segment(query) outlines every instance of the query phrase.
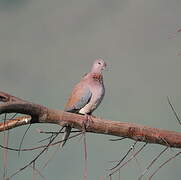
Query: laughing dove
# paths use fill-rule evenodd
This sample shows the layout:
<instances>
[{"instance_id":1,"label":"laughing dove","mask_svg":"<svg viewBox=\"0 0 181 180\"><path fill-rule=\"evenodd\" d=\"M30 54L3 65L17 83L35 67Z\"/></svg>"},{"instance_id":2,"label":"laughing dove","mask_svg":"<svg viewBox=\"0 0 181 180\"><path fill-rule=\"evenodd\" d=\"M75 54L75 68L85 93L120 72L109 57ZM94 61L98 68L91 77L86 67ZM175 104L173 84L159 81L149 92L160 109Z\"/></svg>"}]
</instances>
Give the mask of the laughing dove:
<instances>
[{"instance_id":1,"label":"laughing dove","mask_svg":"<svg viewBox=\"0 0 181 180\"><path fill-rule=\"evenodd\" d=\"M91 115L92 112L98 107L102 100L104 96L105 92L105 88L104 88L102 71L106 68L106 64L103 59L98 59L94 61L91 71L84 76L78 84L76 84L66 105L65 106L65 111L75 113L86 115L86 116ZM71 127L69 126L65 126L65 130L62 144L60 145L63 147L71 132Z\"/></svg>"}]
</instances>

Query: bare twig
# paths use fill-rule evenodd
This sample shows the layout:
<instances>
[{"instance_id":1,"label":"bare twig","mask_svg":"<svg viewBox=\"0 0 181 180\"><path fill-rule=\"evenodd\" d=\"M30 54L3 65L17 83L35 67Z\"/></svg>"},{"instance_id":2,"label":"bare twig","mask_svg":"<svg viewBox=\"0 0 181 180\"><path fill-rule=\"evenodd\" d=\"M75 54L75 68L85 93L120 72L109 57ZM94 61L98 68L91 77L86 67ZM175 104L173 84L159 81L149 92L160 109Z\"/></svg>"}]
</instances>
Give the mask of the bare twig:
<instances>
[{"instance_id":1,"label":"bare twig","mask_svg":"<svg viewBox=\"0 0 181 180\"><path fill-rule=\"evenodd\" d=\"M44 148L48 145L42 145L41 146L30 148L26 148L20 150L22 151L31 151ZM0 148L6 149L14 151L19 151L19 147L18 149L4 146L2 145L0 145ZM65 140L61 140L56 142L55 142L49 145L49 146L53 146L59 144ZM71 139L80 135L82 135L82 131L81 133L79 133L69 137L69 139Z\"/></svg>"},{"instance_id":2,"label":"bare twig","mask_svg":"<svg viewBox=\"0 0 181 180\"><path fill-rule=\"evenodd\" d=\"M129 162L134 158L144 149L147 144L146 142L145 145L144 143L142 147L141 145L141 148L132 155L129 159L116 169L112 172L109 174L109 178L110 177L117 172L123 167L129 163L127 162Z\"/></svg>"},{"instance_id":3,"label":"bare twig","mask_svg":"<svg viewBox=\"0 0 181 180\"><path fill-rule=\"evenodd\" d=\"M166 147L156 156L146 168L145 170L138 179L139 180L143 179L142 178L150 168L154 163L157 159L158 161L158 158L169 148L167 147Z\"/></svg>"},{"instance_id":4,"label":"bare twig","mask_svg":"<svg viewBox=\"0 0 181 180\"><path fill-rule=\"evenodd\" d=\"M169 97L167 95L167 100L176 118L180 125L181 125L181 121L172 103L171 102Z\"/></svg>"},{"instance_id":5,"label":"bare twig","mask_svg":"<svg viewBox=\"0 0 181 180\"><path fill-rule=\"evenodd\" d=\"M113 139L109 139L109 141L119 141L125 139L126 139L126 137L122 137L122 138Z\"/></svg>"},{"instance_id":6,"label":"bare twig","mask_svg":"<svg viewBox=\"0 0 181 180\"><path fill-rule=\"evenodd\" d=\"M51 139L51 140L43 150L31 161L26 165L25 166L21 168L10 176L9 179L10 179L16 175L20 172L24 170L36 161L48 148L49 146L55 139L58 135L59 134L55 135L56 136ZM63 126L60 130L60 132L61 132L64 127Z\"/></svg>"},{"instance_id":7,"label":"bare twig","mask_svg":"<svg viewBox=\"0 0 181 180\"><path fill-rule=\"evenodd\" d=\"M50 136L39 141L37 142L39 143L44 142L44 141L52 139L52 137L55 135L51 134Z\"/></svg>"},{"instance_id":8,"label":"bare twig","mask_svg":"<svg viewBox=\"0 0 181 180\"><path fill-rule=\"evenodd\" d=\"M53 158L57 152L60 148L60 146L58 146L55 151L54 151L52 155L47 161L42 168L43 170ZM83 132L76 134L72 136L69 136L68 140L72 138L76 137L83 134L81 133ZM57 142L56 142L50 145L55 145L60 144L64 141L66 140L62 140ZM80 132L80 131L79 130L79 132ZM60 133L61 133L61 132L60 131Z\"/></svg>"},{"instance_id":9,"label":"bare twig","mask_svg":"<svg viewBox=\"0 0 181 180\"><path fill-rule=\"evenodd\" d=\"M27 133L31 126L31 124L29 124L28 127L25 132L22 138L19 146L19 150L18 154L20 157L20 153L23 141Z\"/></svg>"},{"instance_id":10,"label":"bare twig","mask_svg":"<svg viewBox=\"0 0 181 180\"><path fill-rule=\"evenodd\" d=\"M38 175L39 173L39 175L42 179L47 180L41 173L37 168L30 166Z\"/></svg>"},{"instance_id":11,"label":"bare twig","mask_svg":"<svg viewBox=\"0 0 181 180\"><path fill-rule=\"evenodd\" d=\"M46 131L40 130L39 133L50 134L58 134L58 132L52 131L54 132L50 131ZM71 131L71 133L73 133L82 132L79 130L75 130L77 131ZM60 132L63 134L65 132Z\"/></svg>"},{"instance_id":12,"label":"bare twig","mask_svg":"<svg viewBox=\"0 0 181 180\"><path fill-rule=\"evenodd\" d=\"M156 173L166 164L181 154L181 152L176 153L174 156L171 157L159 166L154 172L148 179L151 180Z\"/></svg>"},{"instance_id":13,"label":"bare twig","mask_svg":"<svg viewBox=\"0 0 181 180\"><path fill-rule=\"evenodd\" d=\"M88 161L87 148L86 138L86 134L87 133L83 132L83 141L84 155L85 166L84 167L84 180L88 180Z\"/></svg>"},{"instance_id":14,"label":"bare twig","mask_svg":"<svg viewBox=\"0 0 181 180\"><path fill-rule=\"evenodd\" d=\"M117 164L118 165L116 165L110 169L111 171L118 167L124 160L134 148L137 142L136 140L132 146L131 146L127 152L123 157Z\"/></svg>"},{"instance_id":15,"label":"bare twig","mask_svg":"<svg viewBox=\"0 0 181 180\"><path fill-rule=\"evenodd\" d=\"M7 179L6 178L8 165L8 150L6 149L4 149L3 154L3 170L4 168L3 176L3 180ZM3 137L3 142L5 146L8 146L9 138L9 130L6 135L6 133L4 130ZM4 116L3 123L5 123L7 115L5 112Z\"/></svg>"},{"instance_id":16,"label":"bare twig","mask_svg":"<svg viewBox=\"0 0 181 180\"><path fill-rule=\"evenodd\" d=\"M48 164L54 157L58 151L59 149L60 151L60 146L58 145L53 153L48 159L45 163L43 167L42 168L42 169L46 168Z\"/></svg>"}]
</instances>

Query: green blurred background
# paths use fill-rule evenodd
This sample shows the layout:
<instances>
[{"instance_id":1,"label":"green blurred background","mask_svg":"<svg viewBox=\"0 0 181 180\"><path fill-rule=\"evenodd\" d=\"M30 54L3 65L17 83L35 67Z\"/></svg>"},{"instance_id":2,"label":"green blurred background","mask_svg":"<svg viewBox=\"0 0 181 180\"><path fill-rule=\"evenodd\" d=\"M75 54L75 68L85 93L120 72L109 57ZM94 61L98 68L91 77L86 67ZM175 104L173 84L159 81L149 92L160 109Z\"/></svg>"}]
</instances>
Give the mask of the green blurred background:
<instances>
[{"instance_id":1,"label":"green blurred background","mask_svg":"<svg viewBox=\"0 0 181 180\"><path fill-rule=\"evenodd\" d=\"M175 37L169 38L181 25L180 19L181 13L181 0L154 0L150 1L140 0L53 0L0 0L0 90L31 101L42 104L51 108L62 109L65 102L70 93L73 86L80 78L84 74L89 70L94 59L100 57L104 58L108 65L109 70L104 73L106 92L104 100L100 107L95 111L94 115L112 120L132 122L171 130L180 131L180 127L168 105L166 97L170 96L179 114L181 110L181 87L180 82L181 56L176 55L181 51L181 34L177 33ZM65 146L62 152L58 151L46 168L41 169L57 147L51 148L35 165L47 179L55 180L59 179L66 180L82 180L84 164L82 139L78 138L73 140ZM89 134L87 138L88 146L88 170L89 180L99 180L108 174L107 169L113 166L109 161L121 159L134 142L130 140L115 142L110 142L108 136ZM146 166L164 147L157 145L148 145L142 153L126 167L120 170L121 179L128 180L137 179ZM16 152L8 152L8 167L7 171L9 175L29 162L39 151L34 152L22 152L19 158ZM56 125L33 125L24 140L23 147L31 147L39 145L38 141L48 136L39 134L35 129L40 128L44 130L59 130ZM163 168L153 179L160 180L180 179L180 161L179 157ZM10 131L10 147L18 147L26 127L20 127ZM28 168L12 179L19 180L23 179L32 180L32 169ZM159 164L177 152L177 150L169 150L159 160L150 171L150 174L157 168ZM0 160L0 172L1 178L3 173L3 153L1 149ZM0 142L3 145L3 133L1 133ZM35 179L42 179L38 174ZM112 178L118 179L117 175Z\"/></svg>"}]
</instances>

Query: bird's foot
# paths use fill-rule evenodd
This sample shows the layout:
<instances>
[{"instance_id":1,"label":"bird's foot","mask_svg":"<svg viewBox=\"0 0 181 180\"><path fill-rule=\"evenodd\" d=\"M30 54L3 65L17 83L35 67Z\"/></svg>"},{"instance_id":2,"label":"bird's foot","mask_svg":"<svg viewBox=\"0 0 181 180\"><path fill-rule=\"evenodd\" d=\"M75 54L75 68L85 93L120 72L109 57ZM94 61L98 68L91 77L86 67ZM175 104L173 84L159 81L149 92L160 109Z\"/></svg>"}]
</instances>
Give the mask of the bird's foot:
<instances>
[{"instance_id":1,"label":"bird's foot","mask_svg":"<svg viewBox=\"0 0 181 180\"><path fill-rule=\"evenodd\" d=\"M86 132L87 128L89 127L91 123L93 123L92 117L94 117L94 116L86 114L85 115L85 119L82 123L83 132Z\"/></svg>"}]
</instances>

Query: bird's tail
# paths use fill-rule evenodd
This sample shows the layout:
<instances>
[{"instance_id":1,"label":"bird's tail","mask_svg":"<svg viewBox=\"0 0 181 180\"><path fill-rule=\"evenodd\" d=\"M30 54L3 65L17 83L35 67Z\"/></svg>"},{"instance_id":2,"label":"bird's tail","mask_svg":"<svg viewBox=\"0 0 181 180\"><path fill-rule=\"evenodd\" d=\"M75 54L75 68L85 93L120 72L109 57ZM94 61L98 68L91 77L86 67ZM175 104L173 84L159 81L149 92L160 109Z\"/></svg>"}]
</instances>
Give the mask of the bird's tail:
<instances>
[{"instance_id":1,"label":"bird's tail","mask_svg":"<svg viewBox=\"0 0 181 180\"><path fill-rule=\"evenodd\" d=\"M68 139L71 132L71 128L72 129L70 126L66 126L65 129L63 136L62 141L60 145L62 147L63 147Z\"/></svg>"}]
</instances>

